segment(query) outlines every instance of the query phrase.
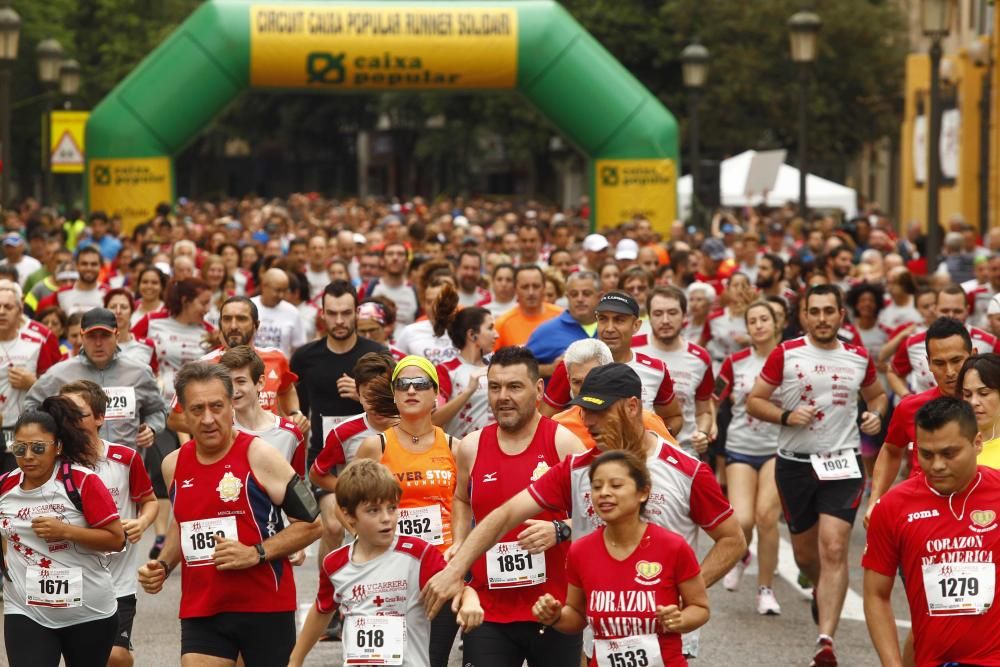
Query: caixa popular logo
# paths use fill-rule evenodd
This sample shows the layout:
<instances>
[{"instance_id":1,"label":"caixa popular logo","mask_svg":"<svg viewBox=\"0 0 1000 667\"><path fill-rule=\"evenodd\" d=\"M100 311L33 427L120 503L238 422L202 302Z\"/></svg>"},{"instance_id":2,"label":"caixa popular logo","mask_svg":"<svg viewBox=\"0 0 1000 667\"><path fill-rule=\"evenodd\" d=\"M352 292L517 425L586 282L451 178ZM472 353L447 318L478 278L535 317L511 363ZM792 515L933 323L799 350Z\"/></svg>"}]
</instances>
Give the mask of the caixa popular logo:
<instances>
[{"instance_id":1,"label":"caixa popular logo","mask_svg":"<svg viewBox=\"0 0 1000 667\"><path fill-rule=\"evenodd\" d=\"M425 64L422 57L405 54L393 53L388 51L355 56L344 52L313 51L306 55L306 84L358 87L456 86L460 81L462 74L435 70Z\"/></svg>"}]
</instances>

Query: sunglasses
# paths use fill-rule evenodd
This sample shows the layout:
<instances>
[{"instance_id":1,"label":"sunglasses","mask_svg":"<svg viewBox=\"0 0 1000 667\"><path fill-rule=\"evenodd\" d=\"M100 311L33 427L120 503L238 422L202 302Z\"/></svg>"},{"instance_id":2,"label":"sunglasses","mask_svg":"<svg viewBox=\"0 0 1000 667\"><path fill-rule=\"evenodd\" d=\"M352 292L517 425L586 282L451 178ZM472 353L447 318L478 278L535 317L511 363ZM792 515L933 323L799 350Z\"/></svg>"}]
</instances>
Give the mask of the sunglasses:
<instances>
[{"instance_id":1,"label":"sunglasses","mask_svg":"<svg viewBox=\"0 0 1000 667\"><path fill-rule=\"evenodd\" d=\"M34 456L40 456L45 454L49 445L53 445L56 443L38 442L15 442L10 444L10 452L17 458L22 458L26 455L29 448Z\"/></svg>"},{"instance_id":2,"label":"sunglasses","mask_svg":"<svg viewBox=\"0 0 1000 667\"><path fill-rule=\"evenodd\" d=\"M402 392L408 391L411 387L417 391L422 391L434 389L434 383L428 377L412 377L410 378L398 378L395 382L395 390Z\"/></svg>"}]
</instances>

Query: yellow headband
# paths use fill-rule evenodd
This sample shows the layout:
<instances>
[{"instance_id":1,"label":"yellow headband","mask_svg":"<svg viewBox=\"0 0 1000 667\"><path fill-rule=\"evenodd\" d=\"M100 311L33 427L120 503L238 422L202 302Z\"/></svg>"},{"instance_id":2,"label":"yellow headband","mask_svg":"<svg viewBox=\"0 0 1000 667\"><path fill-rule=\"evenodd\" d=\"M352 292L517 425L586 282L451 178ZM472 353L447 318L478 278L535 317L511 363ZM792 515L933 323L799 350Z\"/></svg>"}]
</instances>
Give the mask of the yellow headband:
<instances>
[{"instance_id":1,"label":"yellow headband","mask_svg":"<svg viewBox=\"0 0 1000 667\"><path fill-rule=\"evenodd\" d=\"M396 364L391 377L392 381L395 382L398 376L403 369L407 367L416 367L425 372L430 378L434 382L435 386L439 386L439 381L437 372L435 366L427 359L421 356L415 355L410 355L405 357Z\"/></svg>"}]
</instances>

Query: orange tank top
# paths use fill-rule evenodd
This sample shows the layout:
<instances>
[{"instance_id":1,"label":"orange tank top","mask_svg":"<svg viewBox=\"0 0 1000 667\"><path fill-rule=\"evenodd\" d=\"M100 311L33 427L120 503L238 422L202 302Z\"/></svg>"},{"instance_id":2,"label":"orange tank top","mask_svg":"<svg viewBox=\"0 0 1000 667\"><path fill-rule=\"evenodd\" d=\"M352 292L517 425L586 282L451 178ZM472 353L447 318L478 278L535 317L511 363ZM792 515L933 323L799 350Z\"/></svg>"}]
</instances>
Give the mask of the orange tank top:
<instances>
[{"instance_id":1,"label":"orange tank top","mask_svg":"<svg viewBox=\"0 0 1000 667\"><path fill-rule=\"evenodd\" d=\"M457 469L454 456L449 446L449 438L441 428L434 427L435 438L431 447L425 452L415 454L400 443L396 428L391 428L384 432L384 444L381 463L390 469L401 485L400 516L397 531L400 535L420 537L435 546L443 553L453 542L451 524L452 502L457 480Z\"/></svg>"}]
</instances>

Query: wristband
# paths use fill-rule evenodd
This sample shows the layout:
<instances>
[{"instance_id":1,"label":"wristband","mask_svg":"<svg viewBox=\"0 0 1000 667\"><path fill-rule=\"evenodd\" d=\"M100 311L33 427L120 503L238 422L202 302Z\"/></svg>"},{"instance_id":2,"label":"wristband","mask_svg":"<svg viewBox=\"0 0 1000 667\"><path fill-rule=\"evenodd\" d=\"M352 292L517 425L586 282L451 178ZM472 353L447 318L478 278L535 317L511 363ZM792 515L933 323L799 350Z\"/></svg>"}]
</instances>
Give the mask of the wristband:
<instances>
[{"instance_id":1,"label":"wristband","mask_svg":"<svg viewBox=\"0 0 1000 667\"><path fill-rule=\"evenodd\" d=\"M258 543L254 545L258 553L259 557L258 564L262 564L266 562L266 554L262 543L258 541Z\"/></svg>"},{"instance_id":2,"label":"wristband","mask_svg":"<svg viewBox=\"0 0 1000 667\"><path fill-rule=\"evenodd\" d=\"M165 560L161 560L156 561L161 564L165 572L165 579L171 574L172 569Z\"/></svg>"},{"instance_id":3,"label":"wristband","mask_svg":"<svg viewBox=\"0 0 1000 667\"><path fill-rule=\"evenodd\" d=\"M788 419L793 412L790 410L784 410L780 417L780 421L781 425L786 426L788 425Z\"/></svg>"}]
</instances>

